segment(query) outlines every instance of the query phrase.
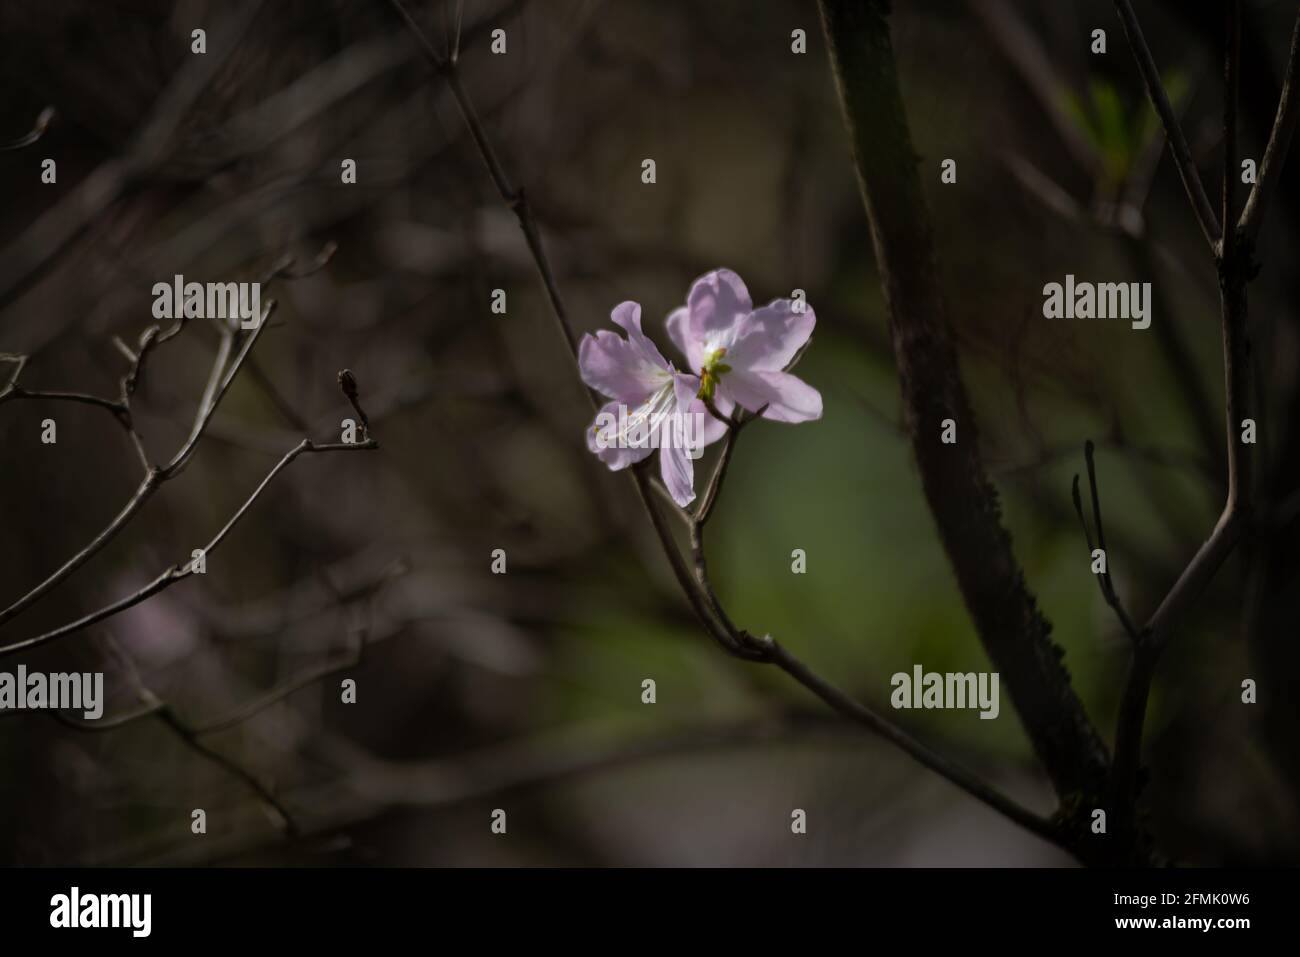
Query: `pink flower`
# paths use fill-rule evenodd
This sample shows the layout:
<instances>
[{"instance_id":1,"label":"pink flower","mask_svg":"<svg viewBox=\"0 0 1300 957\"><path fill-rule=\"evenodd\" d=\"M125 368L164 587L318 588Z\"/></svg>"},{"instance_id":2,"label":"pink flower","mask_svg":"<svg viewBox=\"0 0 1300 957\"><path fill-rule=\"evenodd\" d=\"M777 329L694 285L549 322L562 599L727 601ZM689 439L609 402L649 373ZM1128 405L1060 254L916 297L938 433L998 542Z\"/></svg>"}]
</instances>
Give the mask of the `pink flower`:
<instances>
[{"instance_id":1,"label":"pink flower","mask_svg":"<svg viewBox=\"0 0 1300 957\"><path fill-rule=\"evenodd\" d=\"M698 376L678 372L642 331L639 304L629 301L617 305L610 315L614 323L626 331L626 338L605 329L583 337L579 349L579 368L584 383L612 400L602 407L587 432L588 447L613 471L642 461L658 447L662 480L675 502L684 507L695 499L693 460L701 455L704 446L724 435L726 427L711 416L697 396L702 386Z\"/></svg>"},{"instance_id":2,"label":"pink flower","mask_svg":"<svg viewBox=\"0 0 1300 957\"><path fill-rule=\"evenodd\" d=\"M811 336L816 321L812 308L804 303L781 298L755 310L743 281L732 271L720 268L697 279L690 289L687 305L672 312L667 319L668 335L687 358L690 369L699 373L703 398L712 398L721 413L729 414L735 403L772 421L795 423L819 419L823 413L820 392L785 370Z\"/></svg>"}]
</instances>

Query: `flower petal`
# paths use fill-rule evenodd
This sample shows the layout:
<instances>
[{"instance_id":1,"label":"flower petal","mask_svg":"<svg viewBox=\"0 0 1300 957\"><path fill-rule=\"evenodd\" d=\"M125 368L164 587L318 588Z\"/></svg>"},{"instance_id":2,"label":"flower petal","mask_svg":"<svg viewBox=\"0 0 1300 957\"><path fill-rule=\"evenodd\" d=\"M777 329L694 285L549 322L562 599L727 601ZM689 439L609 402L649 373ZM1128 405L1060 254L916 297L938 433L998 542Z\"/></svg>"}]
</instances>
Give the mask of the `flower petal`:
<instances>
[{"instance_id":1,"label":"flower petal","mask_svg":"<svg viewBox=\"0 0 1300 957\"><path fill-rule=\"evenodd\" d=\"M699 372L706 360L702 342L694 338L690 330L689 311L686 307L679 307L667 316L666 326L669 337L682 355L686 358L686 368L695 373Z\"/></svg>"},{"instance_id":2,"label":"flower petal","mask_svg":"<svg viewBox=\"0 0 1300 957\"><path fill-rule=\"evenodd\" d=\"M621 470L648 457L653 450L648 442L636 448L620 447L616 436L619 426L619 410L624 404L616 400L602 406L593 422L586 431L587 447L612 471Z\"/></svg>"},{"instance_id":3,"label":"flower petal","mask_svg":"<svg viewBox=\"0 0 1300 957\"><path fill-rule=\"evenodd\" d=\"M687 305L691 338L699 344L702 352L707 353L719 348L729 347L733 341L737 323L752 311L752 301L742 279L730 269L719 269L702 276L694 282L689 292Z\"/></svg>"},{"instance_id":4,"label":"flower petal","mask_svg":"<svg viewBox=\"0 0 1300 957\"><path fill-rule=\"evenodd\" d=\"M690 504L695 498L693 483L693 461L689 458L685 449L677 447L667 447L659 449L661 476L667 489L675 502L683 508Z\"/></svg>"},{"instance_id":5,"label":"flower petal","mask_svg":"<svg viewBox=\"0 0 1300 957\"><path fill-rule=\"evenodd\" d=\"M655 344L644 333L641 326L641 306L633 301L625 301L614 308L611 312L611 320L628 333L628 341L636 351L645 361L665 371L671 371L673 367L663 356Z\"/></svg>"},{"instance_id":6,"label":"flower petal","mask_svg":"<svg viewBox=\"0 0 1300 957\"><path fill-rule=\"evenodd\" d=\"M817 390L792 374L778 371L748 371L734 370L721 378L719 392L724 391L752 413L766 405L761 417L777 422L796 423L820 419L823 411L822 398Z\"/></svg>"},{"instance_id":7,"label":"flower petal","mask_svg":"<svg viewBox=\"0 0 1300 957\"><path fill-rule=\"evenodd\" d=\"M585 335L579 344L579 368L582 379L588 386L609 397L621 400L630 405L637 405L668 382L672 367L640 330L640 307L634 302L624 302L611 313L613 320L629 332L627 340L608 329Z\"/></svg>"},{"instance_id":8,"label":"flower petal","mask_svg":"<svg viewBox=\"0 0 1300 957\"><path fill-rule=\"evenodd\" d=\"M811 307L804 303L801 312L795 312L793 300L778 299L751 313L739 323L734 345L727 354L725 361L735 369L750 369L760 371L783 371L810 337L816 324L815 315Z\"/></svg>"}]
</instances>

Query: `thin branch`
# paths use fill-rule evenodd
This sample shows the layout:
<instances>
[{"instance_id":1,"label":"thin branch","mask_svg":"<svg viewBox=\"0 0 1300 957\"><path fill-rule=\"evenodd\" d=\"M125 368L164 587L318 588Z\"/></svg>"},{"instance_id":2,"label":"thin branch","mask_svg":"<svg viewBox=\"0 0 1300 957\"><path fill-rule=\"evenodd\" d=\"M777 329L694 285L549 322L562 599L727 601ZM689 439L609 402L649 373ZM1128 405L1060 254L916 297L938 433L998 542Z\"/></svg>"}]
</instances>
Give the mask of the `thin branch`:
<instances>
[{"instance_id":1,"label":"thin branch","mask_svg":"<svg viewBox=\"0 0 1300 957\"><path fill-rule=\"evenodd\" d=\"M266 319L276 306L274 300L267 303L257 329L247 339L245 346L223 378L221 373L229 337L223 337L223 350L219 351L204 399L200 403L189 438L166 467L152 467L145 456L146 472L135 493L109 525L62 566L0 613L0 624L10 620L37 601L63 581L97 553L121 531L166 481L178 474L188 462L212 415L243 361L266 325ZM138 355L134 374L129 373L123 381L124 396L134 387L135 375L149 350L148 344L162 341L179 331L179 323L162 336L148 335ZM21 647L22 643L0 648L0 654L10 648Z\"/></svg>"},{"instance_id":2,"label":"thin branch","mask_svg":"<svg viewBox=\"0 0 1300 957\"><path fill-rule=\"evenodd\" d=\"M84 393L63 391L29 390L18 384L18 377L22 368L21 363L6 387L0 391L0 404L21 399L59 401L91 405L102 408L110 412L129 437L145 471L149 471L150 463L139 434L135 428L128 397L116 400ZM5 355L0 357L13 360L14 356Z\"/></svg>"},{"instance_id":3,"label":"thin branch","mask_svg":"<svg viewBox=\"0 0 1300 957\"><path fill-rule=\"evenodd\" d=\"M362 439L369 439L370 431L369 418L359 402L356 380L350 369L343 369L338 374L338 381L345 396L358 416L362 429Z\"/></svg>"},{"instance_id":4,"label":"thin branch","mask_svg":"<svg viewBox=\"0 0 1300 957\"><path fill-rule=\"evenodd\" d=\"M881 0L820 0L821 19L858 185L873 237L874 269L884 287L890 339L907 427L926 502L980 641L1009 692L1022 726L1062 803L1059 812L1071 834L1085 830L1080 811L1090 796L1104 793L1109 755L1062 663L1064 651L1052 640L1050 627L1029 587L1002 519L1001 506L981 456L977 419L964 384L943 291L924 190L899 80L889 21L889 4ZM952 447L934 440L945 417L961 423L966 438ZM1067 838L1059 842L1086 860L1099 854L1096 845Z\"/></svg>"},{"instance_id":5,"label":"thin branch","mask_svg":"<svg viewBox=\"0 0 1300 957\"><path fill-rule=\"evenodd\" d=\"M1300 11L1298 11L1291 38L1288 60L1277 111L1259 170L1257 181L1248 198L1238 224L1244 238L1252 245L1258 234L1268 203L1277 186L1300 114L1300 95L1296 91L1296 75L1297 63L1300 59Z\"/></svg>"},{"instance_id":6,"label":"thin branch","mask_svg":"<svg viewBox=\"0 0 1300 957\"><path fill-rule=\"evenodd\" d=\"M650 482L642 466L636 466L629 471L682 590L708 632L728 653L746 660L775 664L836 710L896 744L913 757L985 803L1039 835L1059 843L1061 838L1055 825L1016 804L970 774L934 754L886 720L828 684L769 636L759 639L731 624L708 584L706 574L693 581L670 532L652 501ZM447 81L491 179L505 204L515 213L548 298L553 316L576 362L577 341L524 192L513 187L484 130L458 74L456 63L440 56L400 0L390 1L415 35L431 64ZM692 527L697 536L702 523L694 521ZM594 406L596 398L588 391Z\"/></svg>"},{"instance_id":7,"label":"thin branch","mask_svg":"<svg viewBox=\"0 0 1300 957\"><path fill-rule=\"evenodd\" d=\"M95 221L123 197L147 183L149 175L164 161L175 134L192 112L192 107L213 79L218 75L250 27L264 0L247 0L209 32L209 54L189 58L156 101L147 120L140 126L126 153L108 159L80 180L79 184L20 235L14 238L0 254L0 308L7 306L53 268L91 228Z\"/></svg>"},{"instance_id":8,"label":"thin branch","mask_svg":"<svg viewBox=\"0 0 1300 957\"><path fill-rule=\"evenodd\" d=\"M440 810L620 770L634 764L723 749L742 748L781 742L797 734L841 735L850 726L829 713L790 709L771 715L723 724L701 725L667 733L611 737L605 727L580 727L489 747L448 759L400 761L377 757L337 736L325 736L317 746L321 754L345 770L363 804L314 818L309 833L320 838L339 833L397 806ZM200 850L191 842L177 855L141 858L138 848L125 862L135 865L213 864L245 854L261 846L261 838L242 834L231 838L220 838L215 860L211 844Z\"/></svg>"},{"instance_id":9,"label":"thin branch","mask_svg":"<svg viewBox=\"0 0 1300 957\"><path fill-rule=\"evenodd\" d=\"M314 275L326 267L332 260L338 249L337 242L329 239L306 266L296 267L296 256L288 252L283 253L261 276L259 282L264 293L273 283L279 280L297 281ZM256 384L290 425L301 434L311 431L307 421L282 394L269 375L264 371L255 355L249 355L245 363L251 380Z\"/></svg>"},{"instance_id":10,"label":"thin branch","mask_svg":"<svg viewBox=\"0 0 1300 957\"><path fill-rule=\"evenodd\" d=\"M1097 531L1097 547L1102 551L1105 568L1097 577L1103 597L1114 611L1125 631L1133 641L1137 642L1141 636L1125 609L1114 587L1110 572L1110 558L1106 547L1094 458L1094 445L1089 439L1085 444L1085 456L1091 492L1092 511ZM1079 475L1075 474L1072 485L1073 503L1086 539L1090 557L1094 550L1092 537L1084 514L1079 487Z\"/></svg>"},{"instance_id":11,"label":"thin branch","mask_svg":"<svg viewBox=\"0 0 1300 957\"><path fill-rule=\"evenodd\" d=\"M247 337L233 364L228 361L239 331L231 327L223 328L220 343L187 440L165 467L153 466L133 419L131 400L143 376L147 358L159 346L178 336L189 318L182 314L165 330L154 324L142 332L136 352L115 337L115 344L131 364L120 383L120 399L112 400L80 393L54 392L29 392L17 383L28 358L23 355L0 353L0 360L13 363L15 368L6 387L0 391L0 404L18 398L43 398L96 405L111 411L130 437L145 472L142 483L117 517L83 549L34 589L0 612L0 625L13 618L59 584L115 537L163 483L181 473L210 423L215 410L242 366L252 361L251 351L277 306L276 300L268 300L251 335ZM264 285L280 278L297 279L314 274L330 262L338 246L330 240L304 269L293 269L295 257L285 254L263 276ZM279 398L264 373L258 372L264 384Z\"/></svg>"},{"instance_id":12,"label":"thin branch","mask_svg":"<svg viewBox=\"0 0 1300 957\"><path fill-rule=\"evenodd\" d=\"M774 663L836 711L893 743L920 763L1027 830L1052 843L1062 844L1062 835L1056 824L1026 809L961 766L935 753L894 724L860 703L823 679L777 643L768 639Z\"/></svg>"},{"instance_id":13,"label":"thin branch","mask_svg":"<svg viewBox=\"0 0 1300 957\"><path fill-rule=\"evenodd\" d=\"M179 718L171 707L154 693L144 682L133 660L110 636L106 640L108 651L121 665L141 701L145 704L144 708L104 722L85 723L68 718L58 711L50 712L54 718L72 729L80 731L104 731L116 729L143 717L155 716L188 747L224 769L245 784L273 814L281 831L289 838L299 833L293 817L275 794L253 774L231 758L215 750L198 740L198 732Z\"/></svg>"},{"instance_id":14,"label":"thin branch","mask_svg":"<svg viewBox=\"0 0 1300 957\"><path fill-rule=\"evenodd\" d=\"M161 472L155 468L147 473L135 492L113 520L85 546L43 581L0 612L0 624L9 621L48 593L96 554L121 531L158 489L162 480Z\"/></svg>"},{"instance_id":15,"label":"thin branch","mask_svg":"<svg viewBox=\"0 0 1300 957\"><path fill-rule=\"evenodd\" d=\"M52 106L47 106L41 112L36 119L32 130L23 136L15 140L7 142L0 142L0 152L19 150L35 143L42 137L57 114Z\"/></svg>"},{"instance_id":16,"label":"thin branch","mask_svg":"<svg viewBox=\"0 0 1300 957\"><path fill-rule=\"evenodd\" d=\"M1228 0L1225 4L1225 38L1226 50L1224 60L1223 133L1224 149L1221 200L1221 222L1230 227L1237 222L1238 215L1236 198L1240 173L1238 166L1238 112L1240 61L1240 0ZM1238 244L1236 230L1230 228L1222 237L1221 257L1228 272L1232 272L1232 260L1236 253Z\"/></svg>"},{"instance_id":17,"label":"thin branch","mask_svg":"<svg viewBox=\"0 0 1300 957\"><path fill-rule=\"evenodd\" d=\"M1121 831L1132 829L1132 818L1139 789L1140 756L1146 707L1158 660L1171 639L1174 624L1207 587L1217 571L1253 524L1251 458L1238 433L1254 399L1251 384L1251 352L1247 323L1247 287L1254 273L1252 250L1240 250L1241 236L1224 236L1218 258L1225 383L1225 435L1228 469L1228 488L1225 506L1213 530L1174 583L1143 630L1143 637L1136 645L1123 690L1117 722L1111 793L1120 816L1118 823ZM1223 209L1226 222L1235 216L1236 138L1239 61L1239 0L1230 0L1226 13L1224 136L1225 140Z\"/></svg>"},{"instance_id":18,"label":"thin branch","mask_svg":"<svg viewBox=\"0 0 1300 957\"><path fill-rule=\"evenodd\" d=\"M190 460L206 427L252 349L268 326L268 320L278 304L270 299L265 306L257 326L245 340L238 353L227 368L225 361L232 347L234 332L223 335L221 345L214 363L208 385L198 406L193 425L186 441L162 470L164 478L171 478L183 471Z\"/></svg>"},{"instance_id":19,"label":"thin branch","mask_svg":"<svg viewBox=\"0 0 1300 957\"><path fill-rule=\"evenodd\" d=\"M1103 172L1103 163L1098 151L1065 109L1071 88L1050 56L1007 0L967 0L967 4L1024 83L1024 89L1034 97L1079 168L1096 178Z\"/></svg>"},{"instance_id":20,"label":"thin branch","mask_svg":"<svg viewBox=\"0 0 1300 957\"><path fill-rule=\"evenodd\" d=\"M684 522L688 529L692 519L692 513L678 505L662 482L652 477L647 477L647 483L653 492L657 495L669 512Z\"/></svg>"},{"instance_id":21,"label":"thin branch","mask_svg":"<svg viewBox=\"0 0 1300 957\"><path fill-rule=\"evenodd\" d=\"M463 20L465 0L455 0L456 4L456 14L450 58L453 63L457 61L459 57Z\"/></svg>"},{"instance_id":22,"label":"thin branch","mask_svg":"<svg viewBox=\"0 0 1300 957\"><path fill-rule=\"evenodd\" d=\"M194 559L183 565L173 565L137 591L73 621L31 638L0 646L0 656L42 645L107 619L145 600L194 574ZM351 444L345 443L316 444L305 438L280 459L246 500L203 550L205 558L220 545L278 474L300 455L310 453L366 451L377 449L379 444L372 440ZM107 530L99 538L108 534Z\"/></svg>"},{"instance_id":23,"label":"thin branch","mask_svg":"<svg viewBox=\"0 0 1300 957\"><path fill-rule=\"evenodd\" d=\"M1129 44L1132 50L1149 96L1164 125L1178 171L1204 236L1215 252L1222 235L1221 228L1202 183L1189 147L1129 0L1115 0L1115 5Z\"/></svg>"},{"instance_id":24,"label":"thin branch","mask_svg":"<svg viewBox=\"0 0 1300 957\"><path fill-rule=\"evenodd\" d=\"M707 522L715 505L730 462L739 433L748 420L744 417L742 408L737 407L731 420L726 420L729 426L722 449L709 482L693 516L692 527L701 527Z\"/></svg>"},{"instance_id":25,"label":"thin branch","mask_svg":"<svg viewBox=\"0 0 1300 957\"><path fill-rule=\"evenodd\" d=\"M242 781L276 816L278 825L288 839L296 837L299 831L295 821L285 805L279 800L270 788L265 785L252 773L232 759L202 742L194 731L184 724L169 707L164 707L156 713L160 721L177 735L189 747Z\"/></svg>"}]
</instances>

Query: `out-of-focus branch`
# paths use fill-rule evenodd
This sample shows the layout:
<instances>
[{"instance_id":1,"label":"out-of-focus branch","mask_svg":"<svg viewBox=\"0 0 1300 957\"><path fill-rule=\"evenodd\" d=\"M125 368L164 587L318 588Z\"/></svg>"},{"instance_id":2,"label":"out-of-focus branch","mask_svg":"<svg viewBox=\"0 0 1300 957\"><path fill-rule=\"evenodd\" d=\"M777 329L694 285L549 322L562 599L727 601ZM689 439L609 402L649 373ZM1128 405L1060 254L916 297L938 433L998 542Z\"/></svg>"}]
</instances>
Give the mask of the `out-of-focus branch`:
<instances>
[{"instance_id":1,"label":"out-of-focus branch","mask_svg":"<svg viewBox=\"0 0 1300 957\"><path fill-rule=\"evenodd\" d=\"M1129 0L1114 0L1125 34L1132 49L1149 96L1165 128L1176 165L1201 229L1212 250L1216 252L1223 231L1211 205L1180 124Z\"/></svg>"},{"instance_id":2,"label":"out-of-focus branch","mask_svg":"<svg viewBox=\"0 0 1300 957\"><path fill-rule=\"evenodd\" d=\"M41 645L111 617L159 593L177 582L193 575L195 562L191 560L183 565L173 565L137 591L67 624L28 639L0 646L0 656ZM279 473L302 454L365 451L377 449L379 443L368 437L357 443L318 443L306 438L285 454L202 551L205 557L217 548ZM119 530L147 498L168 478L177 472L154 469L148 475L136 495L110 526L68 563L74 568L85 561ZM30 594L21 601L26 605L35 600ZM41 587L48 592L54 577Z\"/></svg>"},{"instance_id":3,"label":"out-of-focus branch","mask_svg":"<svg viewBox=\"0 0 1300 957\"><path fill-rule=\"evenodd\" d=\"M789 741L805 735L833 735L849 727L828 713L786 709L780 713L738 721L612 738L605 726L579 727L487 747L454 757L403 761L376 756L338 735L322 735L312 744L319 757L347 774L350 789L362 803L304 821L304 832L321 839L394 808L447 809L616 771L645 762ZM257 834L238 833L228 838L214 836L201 850L188 843L179 853L170 844L161 857L142 857L140 849L112 856L134 864L208 864L259 849L267 841Z\"/></svg>"},{"instance_id":4,"label":"out-of-focus branch","mask_svg":"<svg viewBox=\"0 0 1300 957\"><path fill-rule=\"evenodd\" d=\"M250 27L264 0L246 0L209 38L210 53L190 58L157 103L126 154L107 161L84 178L78 186L0 253L0 309L6 306L34 284L90 227L96 218L139 184L164 158L173 135L202 93L238 46L239 40Z\"/></svg>"},{"instance_id":5,"label":"out-of-focus branch","mask_svg":"<svg viewBox=\"0 0 1300 957\"><path fill-rule=\"evenodd\" d=\"M1006 0L968 0L968 5L1024 82L1024 89L1037 99L1040 107L1080 168L1096 177L1101 172L1102 162L1097 150L1063 108L1071 89L1044 49Z\"/></svg>"},{"instance_id":6,"label":"out-of-focus branch","mask_svg":"<svg viewBox=\"0 0 1300 957\"><path fill-rule=\"evenodd\" d=\"M366 650L407 630L410 622L404 622L398 627L378 636L371 636L367 629L358 629L355 645L351 651L303 670L228 712L202 722L185 721L194 737L229 731L296 693L330 676L355 667L363 661ZM121 714L90 721L70 718L59 712L51 712L66 726L90 733L115 730L158 712L165 706L162 701L151 696L143 696L145 707ZM371 590L394 577L390 570L379 582L371 585ZM355 597L341 594L337 596L341 605Z\"/></svg>"},{"instance_id":7,"label":"out-of-focus branch","mask_svg":"<svg viewBox=\"0 0 1300 957\"><path fill-rule=\"evenodd\" d=\"M298 828L293 817L271 789L261 782L257 776L230 757L199 740L200 733L179 718L171 706L156 695L144 682L130 656L109 637L108 646L113 656L122 666L144 708L112 721L91 725L66 718L59 711L51 712L57 720L69 727L83 731L105 731L117 728L143 717L154 716L189 748L222 768L245 784L273 815L279 829L288 837L296 836Z\"/></svg>"},{"instance_id":8,"label":"out-of-focus branch","mask_svg":"<svg viewBox=\"0 0 1300 957\"><path fill-rule=\"evenodd\" d=\"M57 114L52 106L47 106L41 112L36 119L31 131L15 140L8 142L0 142L0 152L13 151L21 149L31 145L40 140Z\"/></svg>"},{"instance_id":9,"label":"out-of-focus branch","mask_svg":"<svg viewBox=\"0 0 1300 957\"><path fill-rule=\"evenodd\" d=\"M1288 59L1276 116L1268 139L1256 184L1252 189L1242 212L1238 226L1246 242L1252 245L1257 237L1267 206L1280 178L1300 114L1300 94L1297 90L1296 71L1300 55L1300 10L1291 37Z\"/></svg>"}]
</instances>

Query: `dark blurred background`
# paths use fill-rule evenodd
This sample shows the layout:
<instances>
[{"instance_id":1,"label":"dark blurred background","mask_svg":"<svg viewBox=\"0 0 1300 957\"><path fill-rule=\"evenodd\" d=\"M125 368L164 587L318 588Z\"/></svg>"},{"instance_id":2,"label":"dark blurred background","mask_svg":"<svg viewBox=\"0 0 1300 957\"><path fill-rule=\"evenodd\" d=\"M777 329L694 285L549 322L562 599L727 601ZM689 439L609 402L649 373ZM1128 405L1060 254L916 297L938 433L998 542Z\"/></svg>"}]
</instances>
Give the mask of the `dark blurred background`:
<instances>
[{"instance_id":1,"label":"dark blurred background","mask_svg":"<svg viewBox=\"0 0 1300 957\"><path fill-rule=\"evenodd\" d=\"M281 306L186 469L107 548L47 598L0 629L0 645L48 630L129 593L209 540L283 453L305 436L333 442L350 411L335 372L354 370L380 451L302 457L280 475L196 576L128 611L0 666L106 671L107 718L139 708L139 682L193 728L221 721L278 689L298 689L194 746L153 716L92 733L32 714L0 717L0 859L6 863L1028 865L1070 862L887 745L838 720L785 677L720 655L689 613L627 480L607 472L584 447L588 408L514 219L492 188L454 104L389 5L379 0L267 0L221 52L245 4L199 0L6 0L0 7L0 141L18 138L47 104L58 118L37 145L0 155L0 351L29 355L22 384L114 396L128 364L112 337L134 344L151 323L153 282L254 280L287 253L305 265L330 241L339 251L323 270L267 289ZM737 623L775 636L833 681L886 712L893 672L987 670L927 510L900 419L881 290L813 2L469 1L459 26L463 77L509 171L528 190L579 331L605 326L616 302L641 301L647 331L669 352L662 321L698 274L722 265L738 270L758 302L804 289L820 321L799 373L825 396L822 422L747 429L710 534L711 572ZM1109 2L914 2L895 4L894 37L962 363L1015 546L1089 712L1109 738L1129 646L1096 586L1069 495L1086 437L1096 440L1113 576L1129 607L1144 619L1213 525L1223 499L1222 370L1216 278ZM1263 236L1251 304L1268 527L1224 567L1164 658L1148 716L1149 825L1170 857L1191 864L1300 862L1300 644L1296 643L1300 434L1297 400L1297 190L1294 158ZM30 590L103 528L140 483L140 462L112 417L93 407L25 400L0 406L0 605ZM1210 188L1220 177L1219 5L1145 2L1137 10ZM1043 812L1053 800L1005 693L999 721L963 711L893 713L919 736ZM214 329L198 321L157 351L133 407L151 457L168 459L186 436L217 345ZM1244 10L1243 153L1258 160L1273 116L1294 3L1251 1ZM1153 326L1043 319L1041 288L1071 272L1081 279L1154 283ZM455 2L410 0L416 18L438 45L458 30ZM193 28L226 60L187 100ZM213 752L273 790L303 834L288 840L254 789ZM957 160L958 184L939 184L942 159ZM1243 678L1259 682L1259 704L1240 703ZM489 832L494 808L509 812L507 836ZM808 834L791 834L791 809L808 811ZM191 809L207 810L208 834L191 834ZM58 444L40 444L45 417L58 421ZM489 311L492 289L507 290L508 313ZM790 574L793 548L807 551L807 574ZM357 184L340 183L342 159L357 161ZM357 704L339 701L343 678L357 681ZM39 182L44 158L57 160L57 183ZM506 30L507 54L489 53L495 28ZM657 183L641 183L642 159L657 161ZM793 29L807 31L807 54L791 53ZM643 679L657 681L657 704L641 703ZM496 548L507 552L507 575L490 573ZM1107 53L1090 53L1095 28L1107 31Z\"/></svg>"}]
</instances>

